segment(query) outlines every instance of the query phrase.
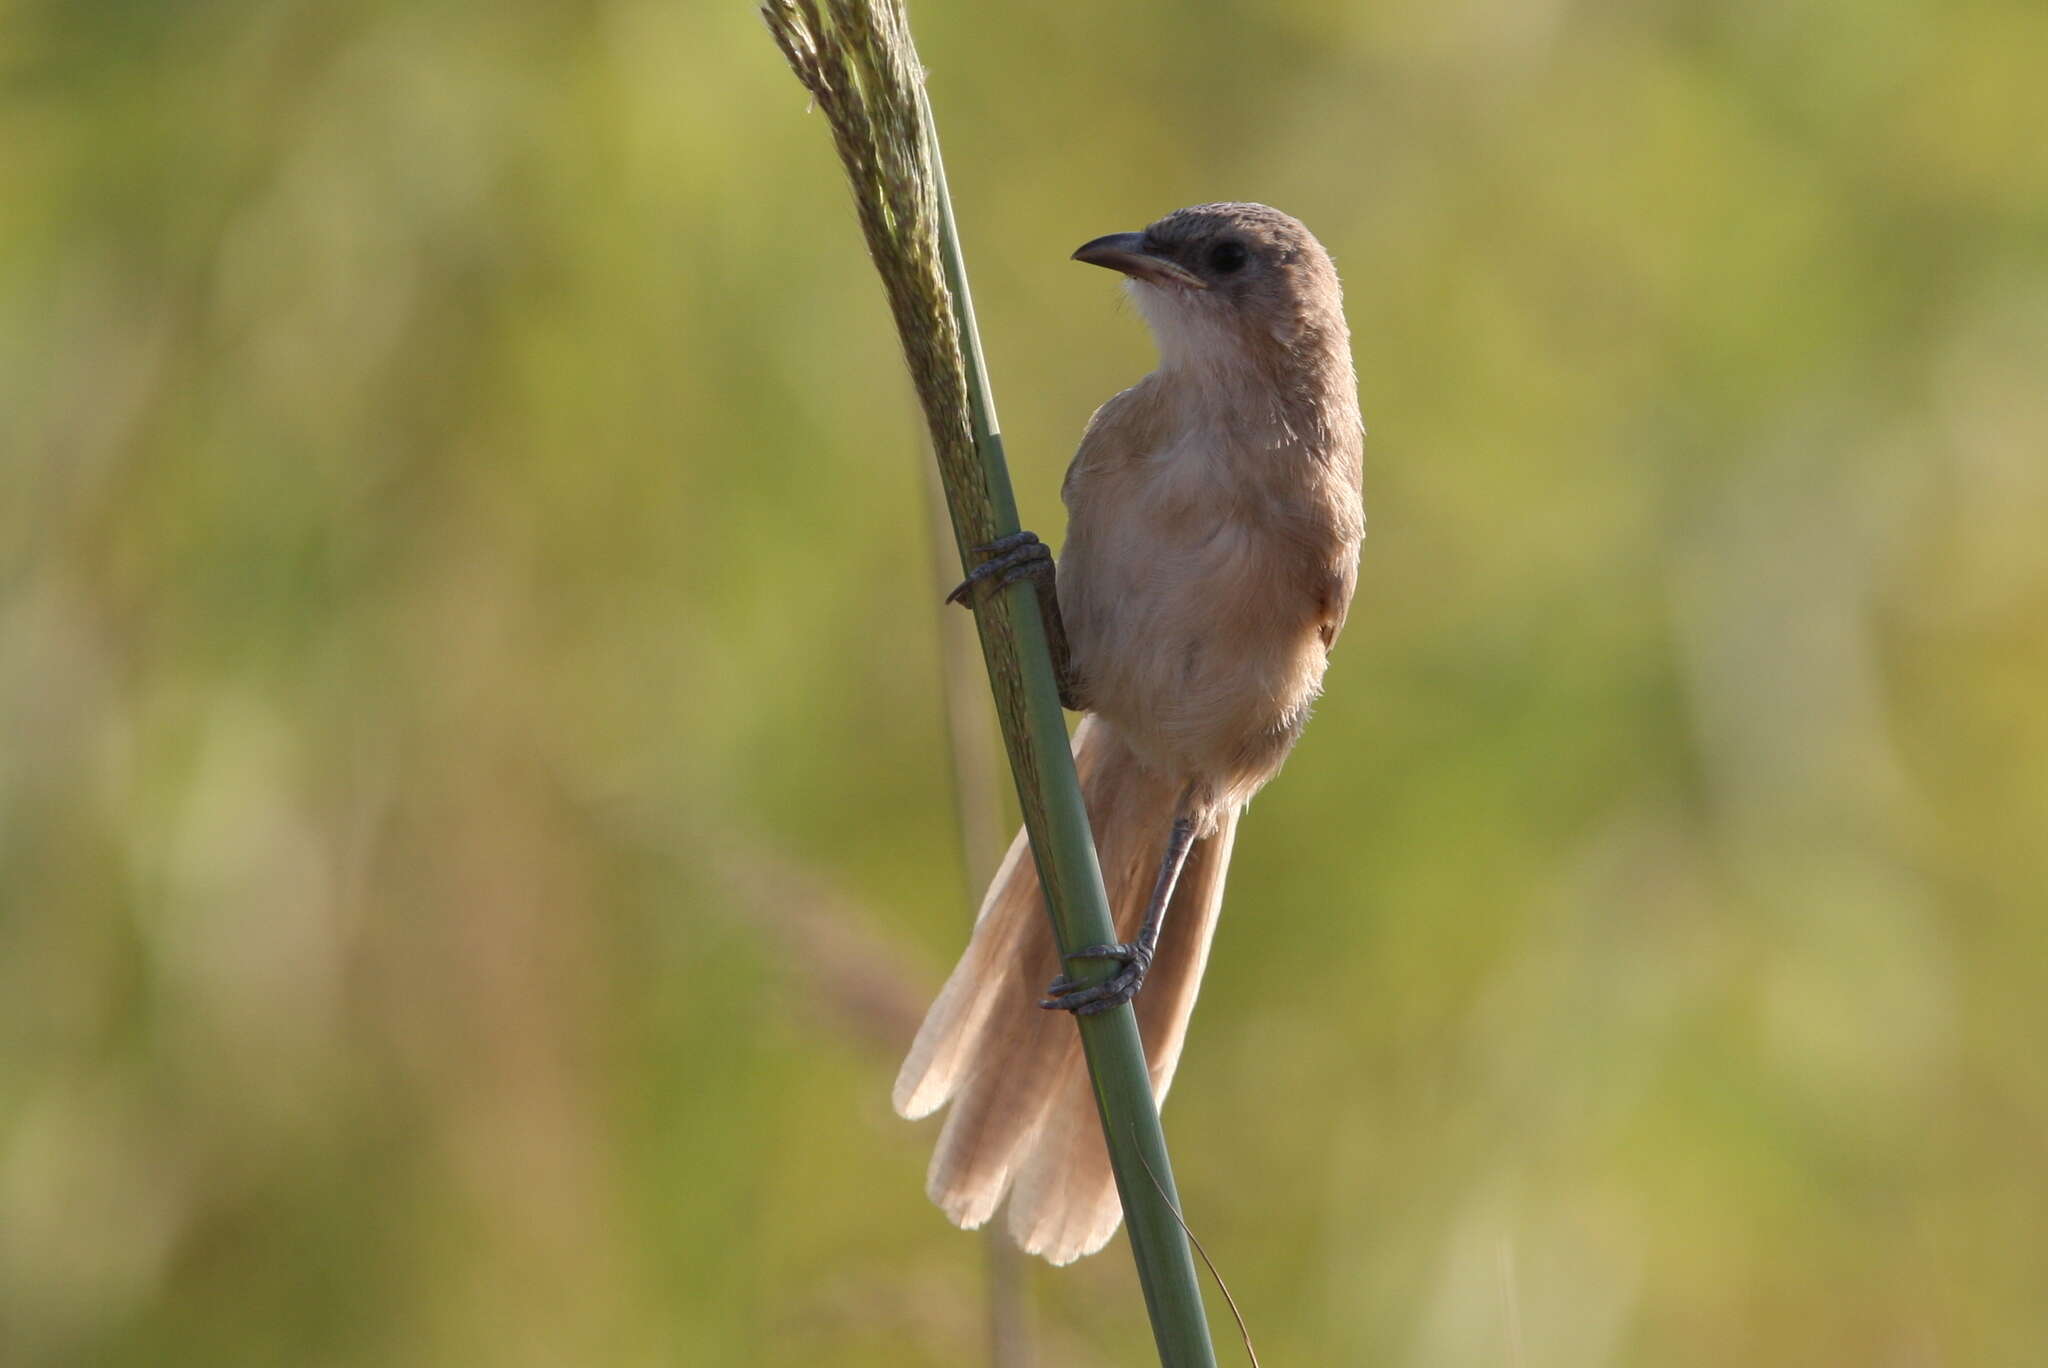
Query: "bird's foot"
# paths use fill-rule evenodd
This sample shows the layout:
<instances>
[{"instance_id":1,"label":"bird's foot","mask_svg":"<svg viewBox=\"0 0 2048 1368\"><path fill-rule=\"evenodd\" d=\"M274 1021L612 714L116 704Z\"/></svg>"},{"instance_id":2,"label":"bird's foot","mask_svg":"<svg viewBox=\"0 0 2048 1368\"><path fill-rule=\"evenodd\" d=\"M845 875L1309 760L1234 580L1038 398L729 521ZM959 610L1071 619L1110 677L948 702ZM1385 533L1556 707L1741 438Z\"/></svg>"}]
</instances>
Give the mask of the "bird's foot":
<instances>
[{"instance_id":1,"label":"bird's foot","mask_svg":"<svg viewBox=\"0 0 2048 1368\"><path fill-rule=\"evenodd\" d=\"M1039 579L1053 573L1053 560L1051 550L1031 531L1021 531L972 549L985 558L947 596L946 601L971 607L970 598L977 585L987 584L992 594L1022 579Z\"/></svg>"},{"instance_id":2,"label":"bird's foot","mask_svg":"<svg viewBox=\"0 0 2048 1368\"><path fill-rule=\"evenodd\" d=\"M1153 951L1140 942L1089 946L1065 957L1068 961L1080 959L1112 959L1119 962L1119 968L1107 978L1097 983L1080 983L1063 973L1048 986L1048 996L1037 1004L1043 1009L1068 1011L1081 1015L1093 1015L1130 1002L1141 988L1153 958Z\"/></svg>"}]
</instances>

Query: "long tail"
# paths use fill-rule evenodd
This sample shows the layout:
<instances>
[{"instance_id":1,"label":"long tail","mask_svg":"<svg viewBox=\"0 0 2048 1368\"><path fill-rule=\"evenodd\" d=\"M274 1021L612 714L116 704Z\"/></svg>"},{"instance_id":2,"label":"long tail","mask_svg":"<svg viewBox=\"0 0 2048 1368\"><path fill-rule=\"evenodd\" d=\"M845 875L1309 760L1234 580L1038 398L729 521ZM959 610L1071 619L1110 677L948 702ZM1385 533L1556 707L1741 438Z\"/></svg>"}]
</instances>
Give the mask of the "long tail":
<instances>
[{"instance_id":1,"label":"long tail","mask_svg":"<svg viewBox=\"0 0 2048 1368\"><path fill-rule=\"evenodd\" d=\"M953 1103L928 1171L927 1192L956 1224L969 1229L984 1225L1009 1191L1008 1229L1022 1248L1062 1265L1104 1246L1123 1217L1074 1025L1064 1013L1044 1011L1035 1004L1059 968L1035 867L1020 831L985 896L969 946L929 1012L899 1075L892 1100L898 1113L913 1120ZM1076 732L1075 757L1119 939L1133 939L1170 832L1179 788L1145 769L1107 723L1089 716ZM1163 1100L1171 1083L1211 943L1238 817L1233 809L1190 851L1167 914L1157 955L1135 1004L1156 1096Z\"/></svg>"}]
</instances>

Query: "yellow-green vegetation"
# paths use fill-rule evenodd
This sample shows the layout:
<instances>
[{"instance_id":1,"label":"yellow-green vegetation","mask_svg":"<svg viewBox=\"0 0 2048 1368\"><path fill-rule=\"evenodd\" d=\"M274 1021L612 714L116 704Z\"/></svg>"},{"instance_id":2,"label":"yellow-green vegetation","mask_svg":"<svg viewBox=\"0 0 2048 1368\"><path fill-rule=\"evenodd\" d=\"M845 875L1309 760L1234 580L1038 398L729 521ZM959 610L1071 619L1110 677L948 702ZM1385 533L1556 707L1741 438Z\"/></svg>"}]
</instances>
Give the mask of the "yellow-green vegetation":
<instances>
[{"instance_id":1,"label":"yellow-green vegetation","mask_svg":"<svg viewBox=\"0 0 2048 1368\"><path fill-rule=\"evenodd\" d=\"M0 276L0 1361L40 1364L960 1364L981 1355L981 1252L921 1199L930 1134L889 1114L887 1082L968 916L944 759L937 594L916 411L830 147L747 3L117 5L7 4ZM2048 1067L2048 159L2047 15L2036 1L1647 7L1135 3L916 9L1026 525L1059 542L1058 476L1092 405L1151 365L1142 326L1068 250L1198 199L1258 198L1302 216L1345 271L1368 424L1370 540L1330 690L1297 756L1246 818L1215 962L1167 1118L1187 1215L1232 1282L1269 1364L2023 1364L2048 1336ZM1125 1251L1031 1278L1046 1361L1142 1365L1151 1356Z\"/></svg>"}]
</instances>

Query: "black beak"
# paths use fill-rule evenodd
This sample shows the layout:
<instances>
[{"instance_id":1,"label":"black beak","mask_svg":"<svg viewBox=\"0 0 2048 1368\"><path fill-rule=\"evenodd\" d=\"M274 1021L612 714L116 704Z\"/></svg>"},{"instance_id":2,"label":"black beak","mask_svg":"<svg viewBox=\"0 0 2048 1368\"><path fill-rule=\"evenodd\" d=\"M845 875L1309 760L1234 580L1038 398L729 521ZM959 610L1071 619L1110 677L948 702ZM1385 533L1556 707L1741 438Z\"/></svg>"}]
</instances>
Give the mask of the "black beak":
<instances>
[{"instance_id":1,"label":"black beak","mask_svg":"<svg viewBox=\"0 0 2048 1368\"><path fill-rule=\"evenodd\" d=\"M1196 290L1208 289L1207 283L1177 263L1144 250L1144 233L1126 232L1107 235L1090 241L1073 252L1072 259L1119 271L1129 276L1157 285L1172 285Z\"/></svg>"}]
</instances>

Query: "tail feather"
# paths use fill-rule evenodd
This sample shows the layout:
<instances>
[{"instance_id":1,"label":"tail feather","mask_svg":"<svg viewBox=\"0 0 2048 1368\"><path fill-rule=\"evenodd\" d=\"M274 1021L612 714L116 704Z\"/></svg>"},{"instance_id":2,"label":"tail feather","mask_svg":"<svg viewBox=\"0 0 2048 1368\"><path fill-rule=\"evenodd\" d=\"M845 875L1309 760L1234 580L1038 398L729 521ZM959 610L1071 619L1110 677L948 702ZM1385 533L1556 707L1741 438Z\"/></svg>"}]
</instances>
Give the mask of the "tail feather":
<instances>
[{"instance_id":1,"label":"tail feather","mask_svg":"<svg viewBox=\"0 0 2048 1368\"><path fill-rule=\"evenodd\" d=\"M1122 1218L1076 1031L1063 1014L1040 1010L1035 1002L1059 967L1036 872L1020 832L984 900L971 943L931 1010L897 1080L894 1099L898 1112L914 1119L952 1102L927 1178L928 1194L957 1224L973 1229L989 1220L1006 1191L1012 1194L1007 1226L1022 1248L1062 1264L1102 1247ZM1075 736L1076 759L1119 939L1134 937L1173 818L1178 789L1144 768L1106 724L1089 717ZM1212 938L1235 831L1234 809L1192 849L1169 908L1160 949L1135 1004L1156 1095L1163 1099L1173 1077Z\"/></svg>"},{"instance_id":2,"label":"tail feather","mask_svg":"<svg viewBox=\"0 0 2048 1368\"><path fill-rule=\"evenodd\" d=\"M972 1065L973 1054L998 999L997 980L1002 969L1034 956L1041 942L1048 955L1052 948L1050 932L1045 928L1039 886L1025 833L1020 830L993 878L979 912L970 944L934 1002L900 1071L891 1097L896 1111L906 1119L919 1120L946 1104ZM1027 913L1039 912L1036 924Z\"/></svg>"}]
</instances>

